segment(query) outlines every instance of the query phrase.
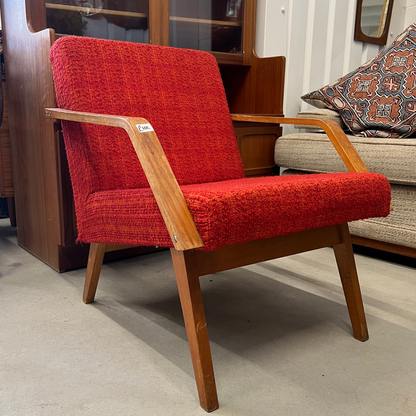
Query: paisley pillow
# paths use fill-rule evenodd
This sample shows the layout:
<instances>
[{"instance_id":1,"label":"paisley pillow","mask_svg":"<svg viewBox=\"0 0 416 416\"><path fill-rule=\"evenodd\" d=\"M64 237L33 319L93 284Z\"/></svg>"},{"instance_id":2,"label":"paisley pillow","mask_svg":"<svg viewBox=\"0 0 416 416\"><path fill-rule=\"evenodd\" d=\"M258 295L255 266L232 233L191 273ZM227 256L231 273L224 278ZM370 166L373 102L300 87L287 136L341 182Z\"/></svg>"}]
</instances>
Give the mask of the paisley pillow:
<instances>
[{"instance_id":1,"label":"paisley pillow","mask_svg":"<svg viewBox=\"0 0 416 416\"><path fill-rule=\"evenodd\" d=\"M365 64L334 82L318 90L302 96L302 100L318 108L329 108L338 111L343 120L354 135L364 137L401 138L410 136L416 129L416 25L411 25L385 50Z\"/></svg>"}]
</instances>

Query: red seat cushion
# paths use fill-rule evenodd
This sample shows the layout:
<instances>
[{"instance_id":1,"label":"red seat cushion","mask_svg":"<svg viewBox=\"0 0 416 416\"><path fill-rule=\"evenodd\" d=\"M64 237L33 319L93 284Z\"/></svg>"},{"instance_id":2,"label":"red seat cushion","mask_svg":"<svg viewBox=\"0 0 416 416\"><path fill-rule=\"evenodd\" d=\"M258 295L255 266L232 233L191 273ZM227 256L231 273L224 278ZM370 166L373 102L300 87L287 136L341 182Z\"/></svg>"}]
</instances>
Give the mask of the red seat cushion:
<instances>
[{"instance_id":1,"label":"red seat cushion","mask_svg":"<svg viewBox=\"0 0 416 416\"><path fill-rule=\"evenodd\" d=\"M328 226L370 217L387 216L390 210L390 187L386 178L381 175L369 173L337 173L278 177L250 178L212 183L185 185L182 189L197 227L205 244L203 250L214 250L230 244L234 244ZM120 244L155 245L169 247L173 246L156 203L149 188L95 192L88 199L79 237L81 241Z\"/></svg>"}]
</instances>

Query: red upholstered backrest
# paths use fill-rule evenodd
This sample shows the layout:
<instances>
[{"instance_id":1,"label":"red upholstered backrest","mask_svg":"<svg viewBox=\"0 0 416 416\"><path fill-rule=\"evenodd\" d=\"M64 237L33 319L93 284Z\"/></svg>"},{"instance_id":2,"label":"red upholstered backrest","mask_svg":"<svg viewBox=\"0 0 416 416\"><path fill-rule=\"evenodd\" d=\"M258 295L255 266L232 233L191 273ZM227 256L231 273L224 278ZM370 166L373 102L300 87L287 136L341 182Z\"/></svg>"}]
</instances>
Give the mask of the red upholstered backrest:
<instances>
[{"instance_id":1,"label":"red upholstered backrest","mask_svg":"<svg viewBox=\"0 0 416 416\"><path fill-rule=\"evenodd\" d=\"M217 63L212 55L205 52L81 37L65 37L56 41L50 52L57 99L59 107L72 110L140 117L144 117L153 125L179 184L200 183L240 178L244 176L242 164ZM63 130L74 191L77 213L81 214L83 203L90 193L106 190L147 187L148 184L127 134L123 129L70 122L62 122Z\"/></svg>"}]
</instances>

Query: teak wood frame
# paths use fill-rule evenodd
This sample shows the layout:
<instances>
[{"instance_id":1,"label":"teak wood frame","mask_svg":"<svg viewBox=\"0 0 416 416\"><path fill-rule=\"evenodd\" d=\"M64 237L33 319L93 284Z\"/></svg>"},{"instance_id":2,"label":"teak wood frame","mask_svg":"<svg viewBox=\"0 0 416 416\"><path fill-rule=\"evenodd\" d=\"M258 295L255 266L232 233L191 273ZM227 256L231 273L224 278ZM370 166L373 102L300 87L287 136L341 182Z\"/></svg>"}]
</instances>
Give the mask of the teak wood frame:
<instances>
[{"instance_id":1,"label":"teak wood frame","mask_svg":"<svg viewBox=\"0 0 416 416\"><path fill-rule=\"evenodd\" d=\"M369 338L348 225L344 224L282 236L239 244L207 252L198 250L203 244L179 186L175 178L155 132L139 133L136 124L148 123L146 119L78 112L60 109L46 108L46 115L51 118L120 127L125 129L128 133L162 214L174 246L170 249L181 303L201 408L209 412L219 408L208 334L199 280L200 276L324 247L333 246L354 335L358 340L365 341ZM368 172L367 168L341 129L334 122L308 119L302 119L301 124L316 125L324 129L349 170L355 172ZM83 301L88 304L94 300L104 254L114 248L98 243L91 244L84 290ZM238 115L232 115L233 120L240 121L292 124L301 120L278 117Z\"/></svg>"}]
</instances>

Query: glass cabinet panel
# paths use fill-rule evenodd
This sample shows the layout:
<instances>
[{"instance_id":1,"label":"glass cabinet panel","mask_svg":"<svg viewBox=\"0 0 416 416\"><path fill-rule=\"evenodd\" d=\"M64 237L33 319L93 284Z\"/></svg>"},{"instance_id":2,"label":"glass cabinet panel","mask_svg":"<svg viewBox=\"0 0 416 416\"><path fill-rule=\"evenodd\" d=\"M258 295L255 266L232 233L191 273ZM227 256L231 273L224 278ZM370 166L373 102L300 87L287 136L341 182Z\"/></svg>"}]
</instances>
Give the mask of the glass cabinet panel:
<instances>
[{"instance_id":1,"label":"glass cabinet panel","mask_svg":"<svg viewBox=\"0 0 416 416\"><path fill-rule=\"evenodd\" d=\"M149 13L149 0L45 0L47 27L53 28L59 34L75 35L135 42L148 43L149 41L148 19Z\"/></svg>"},{"instance_id":2,"label":"glass cabinet panel","mask_svg":"<svg viewBox=\"0 0 416 416\"><path fill-rule=\"evenodd\" d=\"M244 0L170 0L170 46L208 51L241 54L243 50L242 35Z\"/></svg>"}]
</instances>

